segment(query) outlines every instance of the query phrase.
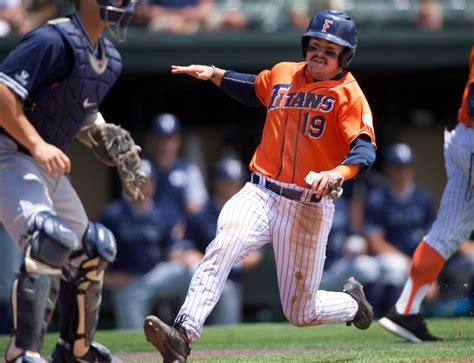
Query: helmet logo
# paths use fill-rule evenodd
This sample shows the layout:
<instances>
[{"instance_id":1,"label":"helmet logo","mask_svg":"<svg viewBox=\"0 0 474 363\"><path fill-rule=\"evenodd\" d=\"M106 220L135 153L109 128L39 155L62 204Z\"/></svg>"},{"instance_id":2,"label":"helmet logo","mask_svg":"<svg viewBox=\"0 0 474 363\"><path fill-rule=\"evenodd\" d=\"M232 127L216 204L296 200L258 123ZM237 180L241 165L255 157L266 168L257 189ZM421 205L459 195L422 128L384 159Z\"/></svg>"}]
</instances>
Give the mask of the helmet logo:
<instances>
[{"instance_id":1,"label":"helmet logo","mask_svg":"<svg viewBox=\"0 0 474 363\"><path fill-rule=\"evenodd\" d=\"M327 29L333 24L333 20L327 19L325 19L325 21L321 30L321 32L322 32L326 33Z\"/></svg>"}]
</instances>

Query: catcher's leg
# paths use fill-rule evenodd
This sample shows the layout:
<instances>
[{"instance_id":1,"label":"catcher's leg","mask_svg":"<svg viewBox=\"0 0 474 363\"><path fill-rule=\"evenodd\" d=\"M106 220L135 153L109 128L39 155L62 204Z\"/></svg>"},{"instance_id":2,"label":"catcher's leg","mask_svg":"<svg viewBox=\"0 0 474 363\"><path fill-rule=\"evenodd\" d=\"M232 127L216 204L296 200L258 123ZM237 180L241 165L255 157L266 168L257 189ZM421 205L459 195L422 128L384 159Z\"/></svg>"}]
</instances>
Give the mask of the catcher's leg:
<instances>
[{"instance_id":1,"label":"catcher's leg","mask_svg":"<svg viewBox=\"0 0 474 363\"><path fill-rule=\"evenodd\" d=\"M48 212L41 212L36 215L33 226L33 232L28 238L28 246L26 250L22 267L13 285L12 294L12 301L14 316L14 333L6 352L6 362L44 362L39 355L42 349L44 339L54 308L58 295L61 270L66 264L71 253L80 247L76 236L67 225L63 224L56 216Z\"/></svg>"},{"instance_id":2,"label":"catcher's leg","mask_svg":"<svg viewBox=\"0 0 474 363\"><path fill-rule=\"evenodd\" d=\"M69 267L64 271L65 277L61 282L61 290L59 299L60 319L60 338L52 354L51 363L91 362L121 362L118 358L113 357L109 350L100 344L93 342L97 325L101 300L103 280L103 274L108 264L114 261L116 254L116 246L115 239L110 230L97 223L89 223L83 239L83 248L82 261L78 267Z\"/></svg>"}]
</instances>

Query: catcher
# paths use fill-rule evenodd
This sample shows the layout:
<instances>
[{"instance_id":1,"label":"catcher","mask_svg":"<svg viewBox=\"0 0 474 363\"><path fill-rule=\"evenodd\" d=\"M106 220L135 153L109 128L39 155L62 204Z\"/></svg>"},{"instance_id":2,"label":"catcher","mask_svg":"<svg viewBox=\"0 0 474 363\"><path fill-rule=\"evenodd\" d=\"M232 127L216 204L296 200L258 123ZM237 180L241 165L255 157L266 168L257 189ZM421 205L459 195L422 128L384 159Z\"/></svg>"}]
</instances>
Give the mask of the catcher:
<instances>
[{"instance_id":1,"label":"catcher","mask_svg":"<svg viewBox=\"0 0 474 363\"><path fill-rule=\"evenodd\" d=\"M107 164L115 166L126 191L133 198L141 198L140 187L145 180L139 169L139 150L126 130L118 126L106 123L98 111L99 105L115 82L121 70L121 58L114 46L101 35L107 26L117 35L123 31L134 11L134 0L76 0L77 11L68 18L55 19L29 33L8 56L0 67L0 219L10 234L25 251L23 263L12 289L12 303L15 320L13 335L5 354L6 362L46 363L41 354L44 339L56 302L59 301L60 336L49 360L54 363L85 362L121 362L104 347L93 342L98 319L104 269L115 259L116 251L115 239L111 232L102 225L88 221L83 205L67 177L71 169L70 159L65 153L76 137L92 148L98 157Z\"/></svg>"}]
</instances>

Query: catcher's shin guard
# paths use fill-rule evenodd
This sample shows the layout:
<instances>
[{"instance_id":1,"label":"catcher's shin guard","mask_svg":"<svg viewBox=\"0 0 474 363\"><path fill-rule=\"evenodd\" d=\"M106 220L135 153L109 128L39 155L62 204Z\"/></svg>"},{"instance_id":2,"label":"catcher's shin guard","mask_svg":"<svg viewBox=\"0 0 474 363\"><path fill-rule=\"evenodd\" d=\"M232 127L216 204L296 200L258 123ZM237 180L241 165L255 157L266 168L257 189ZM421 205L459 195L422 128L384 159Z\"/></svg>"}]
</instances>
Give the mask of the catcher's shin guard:
<instances>
[{"instance_id":1,"label":"catcher's shin guard","mask_svg":"<svg viewBox=\"0 0 474 363\"><path fill-rule=\"evenodd\" d=\"M70 255L79 245L75 234L55 216L43 211L36 216L32 232L27 241L29 245L26 250L22 267L12 287L12 301L14 317L14 331L5 356L7 362L14 361L34 361L37 354L31 354L41 352L45 335L54 310L59 291L61 269L66 263ZM39 357L36 361L42 361Z\"/></svg>"},{"instance_id":2,"label":"catcher's shin guard","mask_svg":"<svg viewBox=\"0 0 474 363\"><path fill-rule=\"evenodd\" d=\"M116 251L115 240L111 231L99 224L90 223L83 240L83 248L87 257L78 268L70 267L68 278L61 281L61 290L59 299L60 319L60 339L52 355L52 362L116 362L106 348L93 342L98 320L102 293L103 275L107 265L115 259Z\"/></svg>"}]
</instances>

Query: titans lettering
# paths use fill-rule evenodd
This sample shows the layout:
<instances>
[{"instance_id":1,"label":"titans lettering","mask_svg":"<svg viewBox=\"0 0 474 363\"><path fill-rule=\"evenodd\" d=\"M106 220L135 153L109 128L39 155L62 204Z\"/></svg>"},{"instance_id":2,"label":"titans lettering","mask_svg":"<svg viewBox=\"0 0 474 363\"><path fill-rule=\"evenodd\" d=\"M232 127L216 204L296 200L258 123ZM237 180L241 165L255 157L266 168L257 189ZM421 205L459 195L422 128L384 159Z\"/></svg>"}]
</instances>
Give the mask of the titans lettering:
<instances>
[{"instance_id":1,"label":"titans lettering","mask_svg":"<svg viewBox=\"0 0 474 363\"><path fill-rule=\"evenodd\" d=\"M284 109L289 108L310 109L315 111L318 110L322 112L329 112L333 109L336 99L333 97L310 92L303 92L289 93L288 91L292 84L278 84L273 87L271 99L268 107L268 111L279 108L283 108Z\"/></svg>"}]
</instances>

